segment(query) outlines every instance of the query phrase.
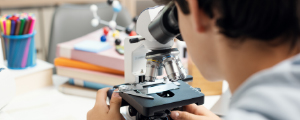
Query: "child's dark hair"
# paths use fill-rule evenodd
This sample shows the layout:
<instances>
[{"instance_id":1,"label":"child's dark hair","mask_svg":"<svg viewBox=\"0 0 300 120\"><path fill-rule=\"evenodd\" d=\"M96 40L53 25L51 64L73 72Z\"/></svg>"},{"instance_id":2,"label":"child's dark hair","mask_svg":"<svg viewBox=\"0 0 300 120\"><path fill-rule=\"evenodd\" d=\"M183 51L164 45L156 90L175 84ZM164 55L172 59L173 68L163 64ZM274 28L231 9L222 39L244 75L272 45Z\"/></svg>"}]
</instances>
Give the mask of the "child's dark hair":
<instances>
[{"instance_id":1,"label":"child's dark hair","mask_svg":"<svg viewBox=\"0 0 300 120\"><path fill-rule=\"evenodd\" d=\"M299 25L297 8L298 4L298 0L198 0L198 4L199 8L203 9L208 16L212 18L214 17L214 10L220 13L221 17L217 19L217 26L220 27L222 33L228 37L233 38L250 38L257 39L263 41L269 42L274 39L280 37L284 38L282 40L278 41L279 43L290 42L294 48L294 46L298 40L300 30ZM189 14L188 4L186 0L175 0L179 5L181 9L184 14ZM169 1L167 0L154 0L157 1Z\"/></svg>"}]
</instances>

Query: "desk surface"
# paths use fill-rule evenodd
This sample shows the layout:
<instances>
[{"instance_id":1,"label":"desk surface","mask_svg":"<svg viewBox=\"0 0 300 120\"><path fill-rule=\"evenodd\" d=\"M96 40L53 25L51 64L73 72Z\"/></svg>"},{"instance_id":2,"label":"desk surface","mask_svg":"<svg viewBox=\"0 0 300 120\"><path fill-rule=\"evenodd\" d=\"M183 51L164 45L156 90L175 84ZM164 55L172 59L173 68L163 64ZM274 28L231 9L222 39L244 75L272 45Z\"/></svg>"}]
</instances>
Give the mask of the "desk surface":
<instances>
[{"instance_id":1,"label":"desk surface","mask_svg":"<svg viewBox=\"0 0 300 120\"><path fill-rule=\"evenodd\" d=\"M16 96L3 110L4 112L12 118L12 120L82 120L86 119L86 115L89 110L94 106L95 99L69 95L64 94L60 92L53 86L52 87L48 87L31 92ZM210 110L219 99L221 97L219 96L205 96L205 102L204 106ZM226 85L223 89L226 90Z\"/></svg>"}]
</instances>

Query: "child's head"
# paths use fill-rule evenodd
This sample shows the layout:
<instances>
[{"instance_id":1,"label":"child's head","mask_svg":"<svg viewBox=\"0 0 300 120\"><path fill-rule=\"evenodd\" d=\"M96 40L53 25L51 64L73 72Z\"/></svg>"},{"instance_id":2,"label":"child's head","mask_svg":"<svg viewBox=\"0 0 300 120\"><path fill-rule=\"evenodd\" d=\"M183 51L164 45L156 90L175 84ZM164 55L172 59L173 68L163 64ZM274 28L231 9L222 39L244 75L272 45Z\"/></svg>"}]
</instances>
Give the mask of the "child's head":
<instances>
[{"instance_id":1,"label":"child's head","mask_svg":"<svg viewBox=\"0 0 300 120\"><path fill-rule=\"evenodd\" d=\"M212 81L225 79L224 72L228 64L228 59L224 59L228 53L232 53L240 51L246 47L257 47L257 52L262 51L266 51L270 48L274 48L283 45L289 46L291 50L295 48L295 44L297 43L300 29L299 26L297 12L297 8L298 0L175 0L178 11L180 31L181 31L183 38L187 44L188 51L192 59L205 78ZM153 0L164 4L171 0ZM235 59L239 59L238 55Z\"/></svg>"}]
</instances>

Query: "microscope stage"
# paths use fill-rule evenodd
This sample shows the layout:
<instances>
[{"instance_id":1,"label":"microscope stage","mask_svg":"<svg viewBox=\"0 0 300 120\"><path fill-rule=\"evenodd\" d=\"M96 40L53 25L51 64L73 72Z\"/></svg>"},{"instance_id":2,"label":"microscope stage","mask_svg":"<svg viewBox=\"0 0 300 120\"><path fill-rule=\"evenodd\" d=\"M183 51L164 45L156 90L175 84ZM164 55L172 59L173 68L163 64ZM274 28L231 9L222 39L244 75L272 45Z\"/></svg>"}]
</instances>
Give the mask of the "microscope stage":
<instances>
[{"instance_id":1,"label":"microscope stage","mask_svg":"<svg viewBox=\"0 0 300 120\"><path fill-rule=\"evenodd\" d=\"M204 94L197 89L192 87L186 83L181 80L177 82L180 83L179 89L170 90L162 93L167 93L168 97L166 97L159 93L149 94L147 94L155 98L153 99L148 99L131 95L129 94L123 93L119 93L122 98L134 108L141 114L145 116L153 116L155 112L158 112L166 110L172 110L172 109L191 104L195 103L198 105L202 105L204 102Z\"/></svg>"}]
</instances>

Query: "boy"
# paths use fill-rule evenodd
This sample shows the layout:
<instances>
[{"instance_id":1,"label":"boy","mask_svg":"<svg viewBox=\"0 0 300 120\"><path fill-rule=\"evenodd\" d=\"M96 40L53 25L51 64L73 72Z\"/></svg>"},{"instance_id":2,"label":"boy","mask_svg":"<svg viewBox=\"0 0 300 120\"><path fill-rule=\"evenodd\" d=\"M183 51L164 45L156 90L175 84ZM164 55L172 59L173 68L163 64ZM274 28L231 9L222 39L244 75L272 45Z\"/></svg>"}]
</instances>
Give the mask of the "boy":
<instances>
[{"instance_id":1,"label":"boy","mask_svg":"<svg viewBox=\"0 0 300 120\"><path fill-rule=\"evenodd\" d=\"M300 66L299 43L299 25L298 0L175 0L178 12L180 31L187 45L188 51L192 59L205 78L211 81L216 81L225 79L229 82L230 89L233 94L229 111L225 118L229 120L256 120L267 119L294 120L300 118ZM115 92L113 96L109 108L105 102L107 89L101 89L98 93L95 107L88 112L88 120L105 119L117 120L122 118L119 109L121 102L121 97ZM202 106L188 105L185 111L173 111L170 116L175 120L190 120L194 119L201 120L218 120L220 118ZM169 0L154 0L160 4L166 4Z\"/></svg>"}]
</instances>

